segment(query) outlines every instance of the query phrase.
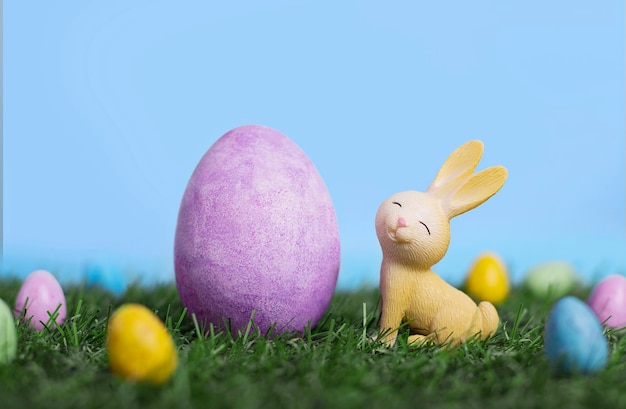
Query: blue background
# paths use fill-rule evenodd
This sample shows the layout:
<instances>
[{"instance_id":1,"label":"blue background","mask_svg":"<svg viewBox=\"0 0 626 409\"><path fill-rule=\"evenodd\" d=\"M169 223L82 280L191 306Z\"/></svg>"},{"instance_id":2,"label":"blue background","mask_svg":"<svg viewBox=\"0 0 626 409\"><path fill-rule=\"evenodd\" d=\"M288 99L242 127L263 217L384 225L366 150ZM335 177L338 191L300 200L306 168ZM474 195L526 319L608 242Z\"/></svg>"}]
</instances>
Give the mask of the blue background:
<instances>
[{"instance_id":1,"label":"blue background","mask_svg":"<svg viewBox=\"0 0 626 409\"><path fill-rule=\"evenodd\" d=\"M284 1L212 2L190 1L26 2L4 2L4 233L4 273L24 276L37 267L48 269L67 281L78 279L93 267L100 276L142 277L147 282L173 279L173 239L178 208L186 183L199 159L218 137L236 126L253 123L270 126L288 135L307 153L326 182L336 208L342 243L342 266L338 285L343 288L376 283L381 255L374 229L374 216L380 202L395 191L425 189L450 151L469 139L483 139L486 150L480 168L502 163L510 172L504 188L483 206L452 220L452 242L447 256L434 269L457 285L477 252L494 249L505 258L515 281L532 265L552 259L568 259L588 279L626 270L625 221L624 64L624 6L622 1L429 2L421 1Z\"/></svg>"}]
</instances>

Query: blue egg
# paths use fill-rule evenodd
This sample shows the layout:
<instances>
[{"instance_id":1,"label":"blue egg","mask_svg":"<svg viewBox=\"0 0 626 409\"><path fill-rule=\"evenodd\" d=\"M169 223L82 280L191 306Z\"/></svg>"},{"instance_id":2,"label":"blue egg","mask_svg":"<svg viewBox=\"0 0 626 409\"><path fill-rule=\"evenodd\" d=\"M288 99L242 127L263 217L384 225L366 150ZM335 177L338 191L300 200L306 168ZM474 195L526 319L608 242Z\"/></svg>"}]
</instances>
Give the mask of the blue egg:
<instances>
[{"instance_id":1,"label":"blue egg","mask_svg":"<svg viewBox=\"0 0 626 409\"><path fill-rule=\"evenodd\" d=\"M603 333L601 325L596 316L586 303L572 296L568 296L559 300L553 307L547 319L545 330L544 342L545 353L548 360L559 372L567 374L577 373L590 374L600 371L605 367L608 356L608 343Z\"/></svg>"},{"instance_id":2,"label":"blue egg","mask_svg":"<svg viewBox=\"0 0 626 409\"><path fill-rule=\"evenodd\" d=\"M112 292L117 295L119 295L127 288L127 280L121 270L115 267L90 266L85 269L86 281L87 286L100 286Z\"/></svg>"}]
</instances>

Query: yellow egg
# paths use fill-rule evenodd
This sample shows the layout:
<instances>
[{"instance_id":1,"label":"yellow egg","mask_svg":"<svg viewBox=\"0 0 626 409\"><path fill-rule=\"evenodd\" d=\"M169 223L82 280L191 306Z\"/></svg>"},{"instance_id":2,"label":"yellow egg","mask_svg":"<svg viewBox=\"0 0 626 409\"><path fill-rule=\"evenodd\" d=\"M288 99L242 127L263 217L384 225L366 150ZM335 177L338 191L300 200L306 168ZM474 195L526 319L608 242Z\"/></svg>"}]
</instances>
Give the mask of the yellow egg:
<instances>
[{"instance_id":1,"label":"yellow egg","mask_svg":"<svg viewBox=\"0 0 626 409\"><path fill-rule=\"evenodd\" d=\"M474 298L480 301L488 301L494 304L502 303L508 295L509 291L509 280L506 266L502 260L494 253L484 253L479 255L470 269L465 282L464 288L467 293Z\"/></svg>"},{"instance_id":2,"label":"yellow egg","mask_svg":"<svg viewBox=\"0 0 626 409\"><path fill-rule=\"evenodd\" d=\"M146 381L156 384L166 382L177 367L177 352L172 338L160 319L153 312L143 305L130 303L123 305L114 312L109 321L107 339L107 349L111 371L122 378L132 381Z\"/></svg>"}]
</instances>

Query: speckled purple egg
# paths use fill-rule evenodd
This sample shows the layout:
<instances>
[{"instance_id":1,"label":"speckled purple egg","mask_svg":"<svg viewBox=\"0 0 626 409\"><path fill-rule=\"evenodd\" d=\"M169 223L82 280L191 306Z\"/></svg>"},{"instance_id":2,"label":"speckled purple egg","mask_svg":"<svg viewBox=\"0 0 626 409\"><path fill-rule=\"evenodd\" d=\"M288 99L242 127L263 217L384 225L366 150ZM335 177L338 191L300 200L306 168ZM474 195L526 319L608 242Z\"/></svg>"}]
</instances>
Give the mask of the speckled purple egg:
<instances>
[{"instance_id":1,"label":"speckled purple egg","mask_svg":"<svg viewBox=\"0 0 626 409\"><path fill-rule=\"evenodd\" d=\"M301 332L307 325L314 326L328 307L336 285L340 259L339 231L331 198L321 177L305 153L291 140L276 130L264 126L250 125L235 128L218 139L202 158L192 174L184 193L179 211L174 248L176 284L183 304L200 320L222 328L229 322L234 332L245 329L254 311L254 322L263 334L273 327L273 334L289 331Z\"/></svg>"}]
</instances>

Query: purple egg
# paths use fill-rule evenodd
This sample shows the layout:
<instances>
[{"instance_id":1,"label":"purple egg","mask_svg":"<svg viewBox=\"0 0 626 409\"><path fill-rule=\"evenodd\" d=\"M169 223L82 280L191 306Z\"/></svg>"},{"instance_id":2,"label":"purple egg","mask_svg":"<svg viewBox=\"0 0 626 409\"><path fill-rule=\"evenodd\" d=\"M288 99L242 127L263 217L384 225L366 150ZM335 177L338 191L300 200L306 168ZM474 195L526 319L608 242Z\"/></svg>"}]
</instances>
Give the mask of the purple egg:
<instances>
[{"instance_id":1,"label":"purple egg","mask_svg":"<svg viewBox=\"0 0 626 409\"><path fill-rule=\"evenodd\" d=\"M611 328L619 328L626 327L626 277L619 275L610 275L597 284L593 290L588 300L588 304L601 322Z\"/></svg>"},{"instance_id":2,"label":"purple egg","mask_svg":"<svg viewBox=\"0 0 626 409\"><path fill-rule=\"evenodd\" d=\"M36 270L27 276L22 285L16 298L14 313L17 318L23 315L23 321L29 321L31 326L38 331L41 331L46 323L50 320L50 315L57 313L55 320L57 324L61 324L65 321L66 315L66 302L64 293L59 283L52 274L45 270ZM55 324L47 325L51 329L55 329Z\"/></svg>"},{"instance_id":3,"label":"purple egg","mask_svg":"<svg viewBox=\"0 0 626 409\"><path fill-rule=\"evenodd\" d=\"M307 156L293 141L274 129L256 125L237 127L222 136L204 155L191 176L181 202L176 230L174 248L176 285L183 303L199 320L223 328L229 321L234 332L245 329L254 311L254 323L264 334L274 325L274 334L287 331L302 331L307 325L314 326L328 307L336 285L340 259L339 232L335 213L330 196L321 177Z\"/></svg>"}]
</instances>

